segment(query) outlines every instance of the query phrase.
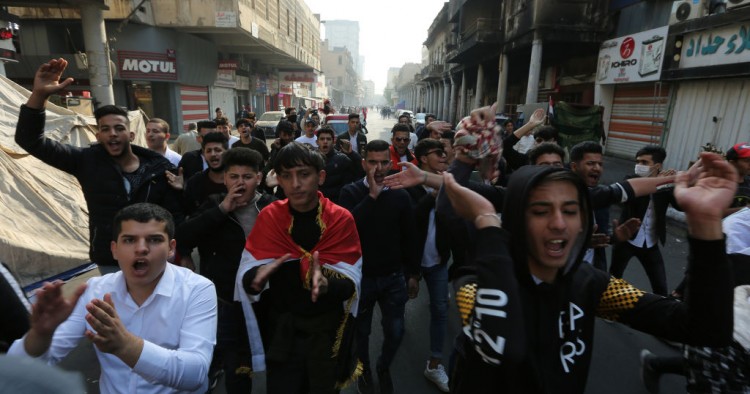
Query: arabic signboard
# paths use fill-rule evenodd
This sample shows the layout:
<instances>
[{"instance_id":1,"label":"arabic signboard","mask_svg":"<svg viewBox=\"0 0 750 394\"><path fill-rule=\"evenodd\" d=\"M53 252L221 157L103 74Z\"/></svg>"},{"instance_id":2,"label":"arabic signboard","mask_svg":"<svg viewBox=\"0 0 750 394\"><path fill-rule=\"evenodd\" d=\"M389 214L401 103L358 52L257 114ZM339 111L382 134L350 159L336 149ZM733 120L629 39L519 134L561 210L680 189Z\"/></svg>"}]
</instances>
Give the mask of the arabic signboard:
<instances>
[{"instance_id":1,"label":"arabic signboard","mask_svg":"<svg viewBox=\"0 0 750 394\"><path fill-rule=\"evenodd\" d=\"M684 35L682 42L681 55L679 65L680 69L709 66L750 62L750 23L741 25L735 25Z\"/></svg>"},{"instance_id":2,"label":"arabic signboard","mask_svg":"<svg viewBox=\"0 0 750 394\"><path fill-rule=\"evenodd\" d=\"M237 27L237 15L235 12L227 11L216 11L215 14L215 27Z\"/></svg>"},{"instance_id":3,"label":"arabic signboard","mask_svg":"<svg viewBox=\"0 0 750 394\"><path fill-rule=\"evenodd\" d=\"M315 74L312 72L279 72L279 79L284 82L304 82L311 83L315 82Z\"/></svg>"},{"instance_id":4,"label":"arabic signboard","mask_svg":"<svg viewBox=\"0 0 750 394\"><path fill-rule=\"evenodd\" d=\"M602 44L599 54L597 73L597 84L612 84L651 81L659 80L660 76L665 43L668 31L668 26L658 28L610 40Z\"/></svg>"},{"instance_id":5,"label":"arabic signboard","mask_svg":"<svg viewBox=\"0 0 750 394\"><path fill-rule=\"evenodd\" d=\"M119 76L123 79L156 80L178 80L176 61L174 50L169 50L165 53L160 53L129 51L117 51Z\"/></svg>"}]
</instances>

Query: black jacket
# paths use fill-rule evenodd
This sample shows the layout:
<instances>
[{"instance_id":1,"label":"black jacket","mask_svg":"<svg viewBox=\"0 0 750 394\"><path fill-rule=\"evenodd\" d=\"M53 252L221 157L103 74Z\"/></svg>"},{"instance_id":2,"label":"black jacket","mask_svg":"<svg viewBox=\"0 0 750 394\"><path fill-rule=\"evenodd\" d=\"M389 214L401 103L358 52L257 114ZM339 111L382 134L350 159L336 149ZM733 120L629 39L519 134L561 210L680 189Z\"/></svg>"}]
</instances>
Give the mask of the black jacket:
<instances>
[{"instance_id":1,"label":"black jacket","mask_svg":"<svg viewBox=\"0 0 750 394\"><path fill-rule=\"evenodd\" d=\"M246 236L237 218L232 212L224 213L219 207L226 194L212 194L199 208L196 212L176 229L175 237L180 249L191 250L197 246L200 257L200 274L208 278L215 284L218 297L228 302L233 302L235 279L242 253L245 247ZM276 200L273 196L263 193L255 203L255 207L259 212L266 206Z\"/></svg>"},{"instance_id":2,"label":"black jacket","mask_svg":"<svg viewBox=\"0 0 750 394\"><path fill-rule=\"evenodd\" d=\"M324 183L320 186L320 190L325 197L338 204L338 201L341 189L346 185L356 180L365 176L365 173L361 163L363 158L357 152L352 151L349 155L344 153L331 149L325 157L326 161L325 166L326 175Z\"/></svg>"},{"instance_id":3,"label":"black jacket","mask_svg":"<svg viewBox=\"0 0 750 394\"><path fill-rule=\"evenodd\" d=\"M203 165L203 158L201 150L193 150L195 151L186 152L182 157L178 165L178 167L183 169L183 178L186 182L188 180L196 174L201 172L204 170Z\"/></svg>"},{"instance_id":4,"label":"black jacket","mask_svg":"<svg viewBox=\"0 0 750 394\"><path fill-rule=\"evenodd\" d=\"M85 148L81 148L57 142L44 137L45 111L32 109L22 105L16 130L15 141L33 156L54 167L75 176L80 185L89 210L89 235L90 247L89 256L92 261L101 265L118 265L111 254L110 248L113 232L113 220L116 213L121 209L134 203L147 202L159 205L170 211L174 217L175 223L179 224L183 219L179 193L170 187L166 179L165 172L174 166L160 154L135 145L131 145L133 153L139 157L141 167L145 167L145 175L140 184L132 185L130 196L126 191L121 170L101 145L97 144Z\"/></svg>"},{"instance_id":5,"label":"black jacket","mask_svg":"<svg viewBox=\"0 0 750 394\"><path fill-rule=\"evenodd\" d=\"M506 199L502 229L491 227L478 231L475 266L465 270L456 283L459 289L456 297L466 333L459 338L451 393L584 393L592 353L595 316L621 322L641 331L667 339L686 343L719 346L729 345L732 337L732 302L731 271L726 257L724 241L703 241L690 239L689 269L693 274L689 280L689 295L683 303L639 290L622 280L613 278L581 260L592 231L587 189L581 181L577 185L584 222L584 230L574 241L570 259L559 271L553 283L536 283L530 274L525 236L527 199L531 191L547 173L566 170L549 167L526 166L519 169L510 180L507 194L516 198Z\"/></svg>"},{"instance_id":6,"label":"black jacket","mask_svg":"<svg viewBox=\"0 0 750 394\"><path fill-rule=\"evenodd\" d=\"M359 180L344 187L341 191L339 205L349 210L354 218L361 242L363 263L362 268L362 275L368 277L383 276L397 272L403 272L407 275L414 276L419 275L420 269L420 263L417 259L417 245L415 237L414 214L409 195L406 191L390 189L382 191L376 201L369 196L369 188L363 184L363 180Z\"/></svg>"},{"instance_id":7,"label":"black jacket","mask_svg":"<svg viewBox=\"0 0 750 394\"><path fill-rule=\"evenodd\" d=\"M620 221L621 224L631 218L638 218L643 220L652 197L654 204L653 203L656 235L663 246L666 240L666 214L669 204L680 211L680 209L674 197L674 189L670 188L665 190L660 191L649 196L636 197L626 202L623 206ZM637 234L633 234L631 240L635 238Z\"/></svg>"}]
</instances>

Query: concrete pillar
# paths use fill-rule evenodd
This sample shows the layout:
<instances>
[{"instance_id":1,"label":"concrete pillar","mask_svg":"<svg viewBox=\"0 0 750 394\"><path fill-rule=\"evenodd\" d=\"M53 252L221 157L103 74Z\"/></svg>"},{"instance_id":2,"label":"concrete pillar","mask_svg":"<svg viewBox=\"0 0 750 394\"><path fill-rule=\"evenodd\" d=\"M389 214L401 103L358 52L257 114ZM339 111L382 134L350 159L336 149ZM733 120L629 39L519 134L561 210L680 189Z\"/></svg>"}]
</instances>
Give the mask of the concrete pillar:
<instances>
[{"instance_id":1,"label":"concrete pillar","mask_svg":"<svg viewBox=\"0 0 750 394\"><path fill-rule=\"evenodd\" d=\"M4 77L8 77L7 76L4 64L6 63L2 61L0 61L0 75Z\"/></svg>"},{"instance_id":2,"label":"concrete pillar","mask_svg":"<svg viewBox=\"0 0 750 394\"><path fill-rule=\"evenodd\" d=\"M80 8L81 13L84 43L87 50L89 77L92 95L96 101L96 106L109 105L114 105L115 103L112 85L112 78L110 72L110 62L103 13L101 6L91 3L83 3Z\"/></svg>"},{"instance_id":3,"label":"concrete pillar","mask_svg":"<svg viewBox=\"0 0 750 394\"><path fill-rule=\"evenodd\" d=\"M474 108L478 108L482 106L482 98L484 94L484 74L483 65L480 63L477 68L477 79L475 93Z\"/></svg>"},{"instance_id":4,"label":"concrete pillar","mask_svg":"<svg viewBox=\"0 0 750 394\"><path fill-rule=\"evenodd\" d=\"M466 96L466 72L465 69L462 73L461 90L460 89L461 94L461 98L459 103L458 110L457 120L463 118L465 115L465 109L467 101Z\"/></svg>"},{"instance_id":5,"label":"concrete pillar","mask_svg":"<svg viewBox=\"0 0 750 394\"><path fill-rule=\"evenodd\" d=\"M449 100L451 92L448 84L448 80L444 79L442 81L444 93L444 96L442 106L442 114L440 119L442 120L446 120L449 116Z\"/></svg>"},{"instance_id":6,"label":"concrete pillar","mask_svg":"<svg viewBox=\"0 0 750 394\"><path fill-rule=\"evenodd\" d=\"M534 39L532 43L532 47L529 70L526 99L525 104L531 104L536 103L538 98L539 82L542 58L542 41L541 36L538 31L535 31Z\"/></svg>"},{"instance_id":7,"label":"concrete pillar","mask_svg":"<svg viewBox=\"0 0 750 394\"><path fill-rule=\"evenodd\" d=\"M437 81L436 84L437 84L437 88L439 93L437 99L436 111L436 115L437 119L442 119L443 113L442 104L445 93L442 85L441 81Z\"/></svg>"},{"instance_id":8,"label":"concrete pillar","mask_svg":"<svg viewBox=\"0 0 750 394\"><path fill-rule=\"evenodd\" d=\"M507 88L508 68L509 66L508 62L508 58L506 54L501 54L499 59L497 97L497 111L501 113L505 112L506 97L507 93Z\"/></svg>"},{"instance_id":9,"label":"concrete pillar","mask_svg":"<svg viewBox=\"0 0 750 394\"><path fill-rule=\"evenodd\" d=\"M456 124L456 117L457 95L458 91L456 82L452 74L450 77L450 91L449 112L449 116L447 120L452 124Z\"/></svg>"}]
</instances>

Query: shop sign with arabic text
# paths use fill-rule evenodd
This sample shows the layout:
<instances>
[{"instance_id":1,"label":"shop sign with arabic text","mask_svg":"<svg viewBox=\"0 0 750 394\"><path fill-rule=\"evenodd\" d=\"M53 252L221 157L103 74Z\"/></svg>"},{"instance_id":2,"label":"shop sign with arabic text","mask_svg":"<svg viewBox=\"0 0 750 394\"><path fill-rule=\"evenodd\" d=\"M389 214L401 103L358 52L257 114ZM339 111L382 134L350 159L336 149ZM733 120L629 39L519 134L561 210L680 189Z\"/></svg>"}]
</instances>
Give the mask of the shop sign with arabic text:
<instances>
[{"instance_id":1,"label":"shop sign with arabic text","mask_svg":"<svg viewBox=\"0 0 750 394\"><path fill-rule=\"evenodd\" d=\"M679 68L683 69L688 68L750 62L750 24L743 24L709 30L696 33L686 34L683 38Z\"/></svg>"}]
</instances>

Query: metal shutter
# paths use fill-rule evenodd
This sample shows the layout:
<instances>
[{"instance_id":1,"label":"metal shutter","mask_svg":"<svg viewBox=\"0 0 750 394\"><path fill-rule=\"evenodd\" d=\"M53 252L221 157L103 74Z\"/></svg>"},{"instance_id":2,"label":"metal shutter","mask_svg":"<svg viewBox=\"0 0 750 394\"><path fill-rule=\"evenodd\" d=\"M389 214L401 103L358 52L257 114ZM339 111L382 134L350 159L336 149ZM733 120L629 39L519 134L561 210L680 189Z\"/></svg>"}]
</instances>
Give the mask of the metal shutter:
<instances>
[{"instance_id":1,"label":"metal shutter","mask_svg":"<svg viewBox=\"0 0 750 394\"><path fill-rule=\"evenodd\" d=\"M657 82L644 84L622 85L616 86L614 95L607 139L607 153L611 155L631 159L641 147L651 144L660 145L663 135L669 106L670 92L670 85Z\"/></svg>"},{"instance_id":2,"label":"metal shutter","mask_svg":"<svg viewBox=\"0 0 750 394\"><path fill-rule=\"evenodd\" d=\"M188 131L188 123L211 119L212 117L209 107L208 92L208 87L180 85L180 97L183 127L183 131Z\"/></svg>"}]
</instances>

